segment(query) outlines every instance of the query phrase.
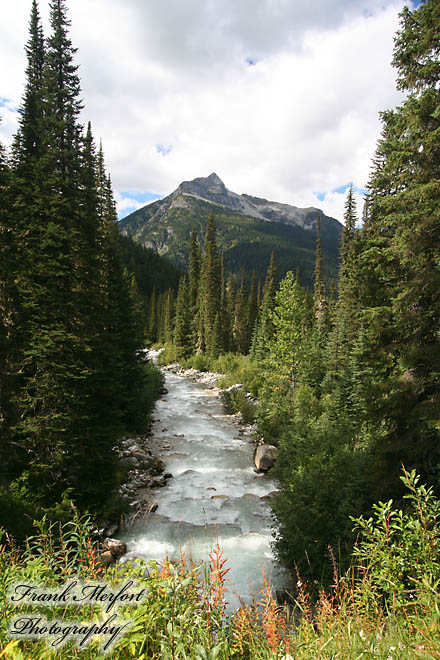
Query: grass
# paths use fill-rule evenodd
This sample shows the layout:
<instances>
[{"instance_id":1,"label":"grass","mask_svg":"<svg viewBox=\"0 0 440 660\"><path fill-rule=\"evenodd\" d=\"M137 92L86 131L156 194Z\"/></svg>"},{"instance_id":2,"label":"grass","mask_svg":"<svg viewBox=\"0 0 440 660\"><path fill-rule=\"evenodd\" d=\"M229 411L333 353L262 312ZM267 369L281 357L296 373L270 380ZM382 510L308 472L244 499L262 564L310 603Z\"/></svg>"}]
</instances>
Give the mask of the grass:
<instances>
[{"instance_id":1,"label":"grass","mask_svg":"<svg viewBox=\"0 0 440 660\"><path fill-rule=\"evenodd\" d=\"M427 575L414 583L410 599L383 600L371 572L355 564L346 576L340 577L334 566L334 584L330 590L321 590L317 600L311 601L308 587L298 579L295 607L280 606L275 600L270 585L266 581L255 602L243 605L230 615L226 615L228 565L218 544L210 554L208 567L202 568L187 561L184 555L176 564L165 559L160 565L151 562L146 573L144 565L131 563L105 571L100 563L97 544L90 535L92 529L90 519L77 517L62 527L40 522L35 533L21 550L4 534L0 552L0 604L2 613L0 631L0 659L15 660L69 658L93 659L116 658L175 660L187 658L197 660L366 660L414 660L418 658L440 658L440 595L437 583ZM119 618L129 617L132 624L106 654L100 646L101 640L94 637L87 648L76 647L71 637L63 646L53 648L48 635L32 640L10 638L7 626L17 616L36 616L59 620L65 627L75 621L100 624L110 615L104 611L105 604L66 604L56 607L41 603L29 605L12 603L8 595L15 584L33 583L54 590L75 579L87 584L98 582L116 591L129 580L133 580L132 590L138 593L145 588L145 597L141 602L119 606L117 613Z\"/></svg>"}]
</instances>

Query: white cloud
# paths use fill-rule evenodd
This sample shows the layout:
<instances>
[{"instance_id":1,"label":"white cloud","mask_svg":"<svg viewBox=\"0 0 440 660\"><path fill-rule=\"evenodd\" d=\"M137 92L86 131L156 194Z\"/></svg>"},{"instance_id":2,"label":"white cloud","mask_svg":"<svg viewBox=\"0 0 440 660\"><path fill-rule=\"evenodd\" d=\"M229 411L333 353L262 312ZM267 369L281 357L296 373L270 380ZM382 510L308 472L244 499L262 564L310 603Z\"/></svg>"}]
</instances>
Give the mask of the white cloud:
<instances>
[{"instance_id":1,"label":"white cloud","mask_svg":"<svg viewBox=\"0 0 440 660\"><path fill-rule=\"evenodd\" d=\"M344 209L347 193L331 192L326 194L324 201L315 200L314 206L325 209L325 213L331 217L337 217L342 223ZM358 227L361 223L362 214L364 203L364 197L361 192L354 190L354 197L356 204L356 213L358 220Z\"/></svg>"},{"instance_id":2,"label":"white cloud","mask_svg":"<svg viewBox=\"0 0 440 660\"><path fill-rule=\"evenodd\" d=\"M145 205L145 202L140 202L132 197L122 194L116 190L115 193L115 200L117 208L118 216L122 217L140 208Z\"/></svg>"},{"instance_id":3,"label":"white cloud","mask_svg":"<svg viewBox=\"0 0 440 660\"><path fill-rule=\"evenodd\" d=\"M329 192L350 180L359 188L365 186L380 127L377 111L399 103L391 62L393 41L403 0L239 0L160 0L74 0L69 8L73 43L77 47L85 106L84 119L91 119L97 138L102 138L108 166L116 190L150 190L162 195L170 193L180 182L216 171L230 189L300 206L320 205L327 214L342 218L345 195ZM27 39L29 2L18 1L6 12L0 27L0 58L9 63L2 74L0 95L19 105L24 79L23 45ZM0 136L8 140L13 128L14 114L1 108ZM131 208L128 197L119 195L119 209ZM313 191L327 192L325 200L318 204ZM47 5L42 3L41 8L47 29ZM156 146L173 147L165 156Z\"/></svg>"}]
</instances>

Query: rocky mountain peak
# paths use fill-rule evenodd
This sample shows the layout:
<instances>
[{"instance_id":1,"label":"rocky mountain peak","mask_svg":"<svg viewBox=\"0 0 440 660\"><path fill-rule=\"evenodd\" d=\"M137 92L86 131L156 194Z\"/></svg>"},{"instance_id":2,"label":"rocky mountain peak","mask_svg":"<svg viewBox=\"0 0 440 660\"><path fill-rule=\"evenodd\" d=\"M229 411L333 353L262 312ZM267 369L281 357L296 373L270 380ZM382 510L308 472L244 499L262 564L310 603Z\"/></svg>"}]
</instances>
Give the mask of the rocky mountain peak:
<instances>
[{"instance_id":1,"label":"rocky mountain peak","mask_svg":"<svg viewBox=\"0 0 440 660\"><path fill-rule=\"evenodd\" d=\"M271 222L295 225L310 231L315 231L318 214L319 210L313 207L309 208L299 208L291 205L275 202L245 194L238 194L229 190L217 174L213 172L208 177L200 177L193 180L183 182L171 196L175 204L182 205L181 195L193 197L204 200L240 214ZM322 214L322 227L329 223L334 225L336 231L340 230L339 222Z\"/></svg>"},{"instance_id":2,"label":"rocky mountain peak","mask_svg":"<svg viewBox=\"0 0 440 660\"><path fill-rule=\"evenodd\" d=\"M223 182L218 175L214 172L207 177L206 178L206 182L210 185L219 186L225 188L225 186Z\"/></svg>"},{"instance_id":3,"label":"rocky mountain peak","mask_svg":"<svg viewBox=\"0 0 440 660\"><path fill-rule=\"evenodd\" d=\"M209 214L213 211L218 229L219 243L230 259L230 272L238 272L243 266L250 271L254 268L263 281L272 250L280 264L280 275L297 266L301 269L302 281L313 287L314 273L317 217L320 211L314 207L300 208L247 194L238 194L228 189L216 173L212 172L209 176L196 178L182 183L166 197L146 205L125 218L119 224L120 231L131 236L138 242L172 258L185 269L188 263L188 239L191 231L196 225L202 238ZM337 220L321 214L321 235L323 250L330 262L330 275L336 278L340 235L343 227Z\"/></svg>"},{"instance_id":4,"label":"rocky mountain peak","mask_svg":"<svg viewBox=\"0 0 440 660\"><path fill-rule=\"evenodd\" d=\"M184 193L210 200L212 196L224 195L227 189L218 175L214 172L207 177L203 177L195 178L194 180L182 182L179 186L177 190L178 193ZM217 201L216 199L212 199L212 201Z\"/></svg>"}]
</instances>

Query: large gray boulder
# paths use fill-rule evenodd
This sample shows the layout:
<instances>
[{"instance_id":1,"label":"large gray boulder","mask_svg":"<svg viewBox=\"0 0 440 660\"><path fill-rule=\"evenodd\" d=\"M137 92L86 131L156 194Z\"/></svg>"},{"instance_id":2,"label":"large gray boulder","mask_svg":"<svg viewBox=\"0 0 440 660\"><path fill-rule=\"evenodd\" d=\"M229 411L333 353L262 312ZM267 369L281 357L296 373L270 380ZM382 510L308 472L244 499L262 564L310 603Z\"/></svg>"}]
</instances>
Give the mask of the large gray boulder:
<instances>
[{"instance_id":1,"label":"large gray boulder","mask_svg":"<svg viewBox=\"0 0 440 660\"><path fill-rule=\"evenodd\" d=\"M109 552L116 558L126 554L127 550L126 543L118 539L106 538L102 545L102 549Z\"/></svg>"},{"instance_id":2,"label":"large gray boulder","mask_svg":"<svg viewBox=\"0 0 440 660\"><path fill-rule=\"evenodd\" d=\"M256 449L254 455L254 461L257 472L266 472L272 468L275 462L279 450L275 446L266 444L260 444Z\"/></svg>"}]
</instances>

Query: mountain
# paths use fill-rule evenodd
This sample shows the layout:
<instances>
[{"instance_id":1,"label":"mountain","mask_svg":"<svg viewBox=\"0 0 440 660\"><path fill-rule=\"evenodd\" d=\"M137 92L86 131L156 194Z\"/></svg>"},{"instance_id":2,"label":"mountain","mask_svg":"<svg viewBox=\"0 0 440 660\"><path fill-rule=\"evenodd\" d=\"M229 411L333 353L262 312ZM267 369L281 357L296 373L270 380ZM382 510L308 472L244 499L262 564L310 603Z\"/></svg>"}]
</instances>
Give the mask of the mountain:
<instances>
[{"instance_id":1,"label":"mountain","mask_svg":"<svg viewBox=\"0 0 440 660\"><path fill-rule=\"evenodd\" d=\"M319 210L313 207L304 209L244 194L238 194L228 190L217 174L184 182L171 194L136 211L119 222L120 233L130 236L137 242L171 258L179 267L188 268L189 239L192 228L196 228L202 240L210 211L214 213L220 247L224 247L226 267L229 272L238 272L244 267L248 273L255 270L260 278L264 278L271 252L274 250L279 277L283 276L287 270L299 270L302 283L308 286L312 286L315 260L316 228ZM324 273L327 280L337 278L339 245L342 226L337 220L321 213L321 236L324 258Z\"/></svg>"},{"instance_id":2,"label":"mountain","mask_svg":"<svg viewBox=\"0 0 440 660\"><path fill-rule=\"evenodd\" d=\"M120 254L123 262L129 274L134 274L140 294L145 298L152 295L153 289L158 294L170 288L177 290L180 278L183 273L172 261L165 256L159 254L154 250L134 242L130 236L119 234L119 241Z\"/></svg>"}]
</instances>

